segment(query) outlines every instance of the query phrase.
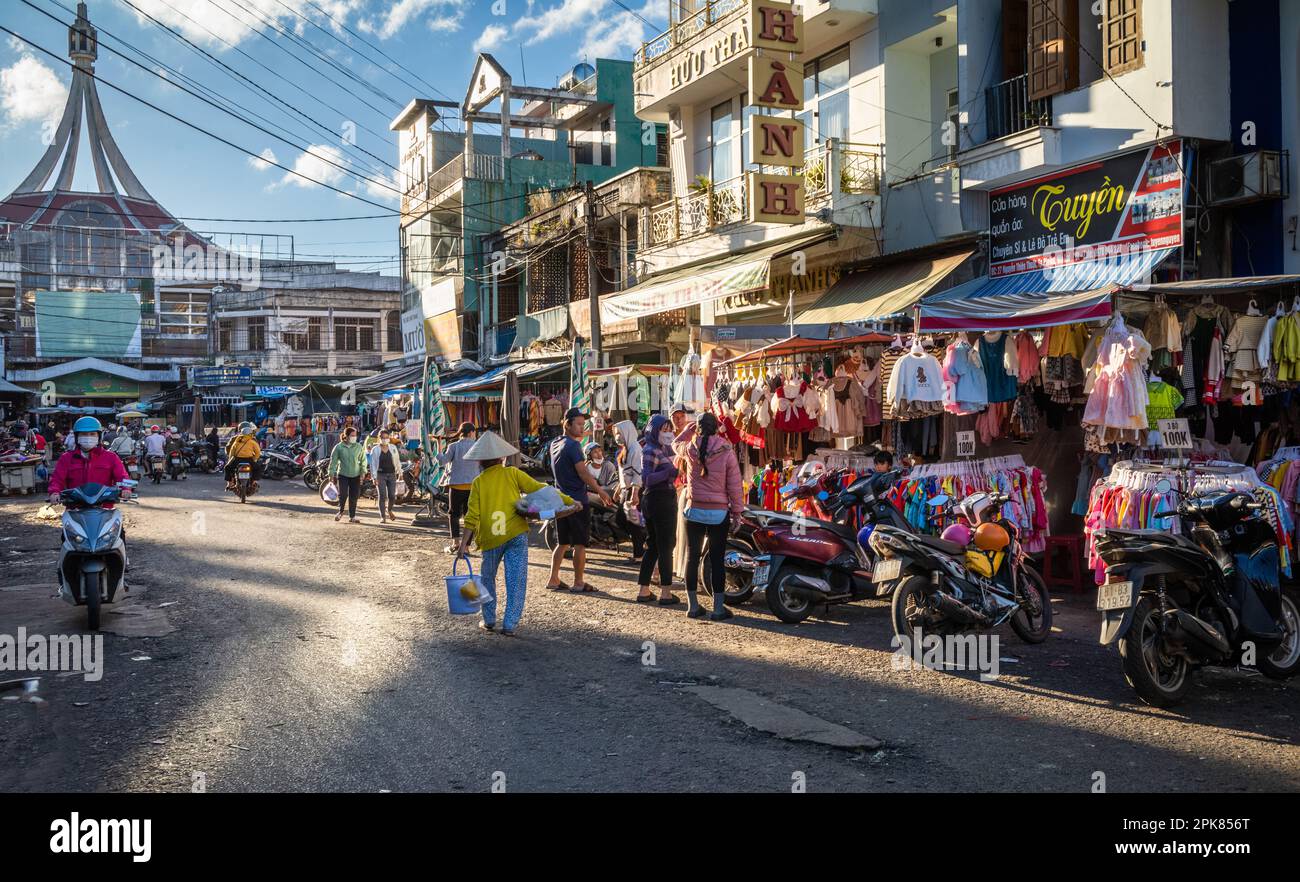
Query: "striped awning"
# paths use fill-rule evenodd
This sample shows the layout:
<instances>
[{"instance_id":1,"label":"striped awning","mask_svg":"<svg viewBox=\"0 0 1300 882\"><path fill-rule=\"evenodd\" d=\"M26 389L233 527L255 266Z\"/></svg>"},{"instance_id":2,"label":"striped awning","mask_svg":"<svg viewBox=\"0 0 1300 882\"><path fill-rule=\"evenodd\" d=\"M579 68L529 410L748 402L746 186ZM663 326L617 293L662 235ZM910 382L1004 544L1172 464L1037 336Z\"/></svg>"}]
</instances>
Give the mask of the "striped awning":
<instances>
[{"instance_id":1,"label":"striped awning","mask_svg":"<svg viewBox=\"0 0 1300 882\"><path fill-rule=\"evenodd\" d=\"M1111 313L1111 299L1116 290L1144 279L1176 249L1169 248L1139 251L1103 260L1090 261L995 278L979 278L922 299L920 307L920 329L924 331L990 331L1045 327L1106 318Z\"/></svg>"}]
</instances>

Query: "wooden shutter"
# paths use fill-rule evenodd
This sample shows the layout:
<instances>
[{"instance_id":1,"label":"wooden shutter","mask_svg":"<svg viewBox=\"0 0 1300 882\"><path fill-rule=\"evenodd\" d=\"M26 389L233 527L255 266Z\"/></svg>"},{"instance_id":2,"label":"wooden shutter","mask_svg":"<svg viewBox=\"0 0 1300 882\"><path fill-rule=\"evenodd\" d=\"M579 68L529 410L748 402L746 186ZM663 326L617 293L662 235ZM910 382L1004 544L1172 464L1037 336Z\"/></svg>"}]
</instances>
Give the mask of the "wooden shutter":
<instances>
[{"instance_id":1,"label":"wooden shutter","mask_svg":"<svg viewBox=\"0 0 1300 882\"><path fill-rule=\"evenodd\" d=\"M1106 71L1112 75L1140 67L1144 59L1140 9L1142 0L1106 0L1106 14L1103 30L1103 57Z\"/></svg>"},{"instance_id":2,"label":"wooden shutter","mask_svg":"<svg viewBox=\"0 0 1300 882\"><path fill-rule=\"evenodd\" d=\"M1027 69L1026 55L1028 44L1028 12L1029 0L1002 0L1002 72L1001 79L1008 80L1026 73Z\"/></svg>"},{"instance_id":3,"label":"wooden shutter","mask_svg":"<svg viewBox=\"0 0 1300 882\"><path fill-rule=\"evenodd\" d=\"M1029 43L1028 52L1029 100L1037 100L1078 87L1078 48L1074 34L1078 25L1078 0L1029 0Z\"/></svg>"}]
</instances>

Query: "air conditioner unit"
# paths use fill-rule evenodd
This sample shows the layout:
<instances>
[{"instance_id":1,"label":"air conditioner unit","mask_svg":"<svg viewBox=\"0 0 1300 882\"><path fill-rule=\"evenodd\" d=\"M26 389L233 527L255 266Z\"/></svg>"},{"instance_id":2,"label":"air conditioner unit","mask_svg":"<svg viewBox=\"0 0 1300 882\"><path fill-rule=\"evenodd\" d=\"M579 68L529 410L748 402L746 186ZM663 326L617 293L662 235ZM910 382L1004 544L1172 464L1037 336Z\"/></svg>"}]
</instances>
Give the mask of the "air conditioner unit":
<instances>
[{"instance_id":1,"label":"air conditioner unit","mask_svg":"<svg viewBox=\"0 0 1300 882\"><path fill-rule=\"evenodd\" d=\"M1251 153L1238 155L1210 162L1210 204L1215 205L1237 204L1287 196L1284 176L1286 172L1282 153L1277 151L1258 151Z\"/></svg>"}]
</instances>

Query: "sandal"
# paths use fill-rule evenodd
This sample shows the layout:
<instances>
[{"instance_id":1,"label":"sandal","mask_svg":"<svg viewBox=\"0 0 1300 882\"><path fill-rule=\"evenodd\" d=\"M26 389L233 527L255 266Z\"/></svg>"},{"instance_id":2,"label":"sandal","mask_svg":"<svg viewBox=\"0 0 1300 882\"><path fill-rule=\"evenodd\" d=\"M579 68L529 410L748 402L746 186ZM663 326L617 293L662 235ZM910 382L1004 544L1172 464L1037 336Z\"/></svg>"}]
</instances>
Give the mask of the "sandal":
<instances>
[{"instance_id":1,"label":"sandal","mask_svg":"<svg viewBox=\"0 0 1300 882\"><path fill-rule=\"evenodd\" d=\"M491 624L484 622L480 621L478 626L480 630L488 632L493 632L495 629L495 624Z\"/></svg>"},{"instance_id":2,"label":"sandal","mask_svg":"<svg viewBox=\"0 0 1300 882\"><path fill-rule=\"evenodd\" d=\"M553 591L565 591L570 590L570 586L561 581L554 585L550 585L546 586L546 590Z\"/></svg>"},{"instance_id":3,"label":"sandal","mask_svg":"<svg viewBox=\"0 0 1300 882\"><path fill-rule=\"evenodd\" d=\"M670 594L667 599L660 598L656 601L659 606L673 606L681 603L681 600L675 595Z\"/></svg>"},{"instance_id":4,"label":"sandal","mask_svg":"<svg viewBox=\"0 0 1300 882\"><path fill-rule=\"evenodd\" d=\"M576 585L568 590L572 593L594 593L598 590L596 588L587 584L579 586Z\"/></svg>"},{"instance_id":5,"label":"sandal","mask_svg":"<svg viewBox=\"0 0 1300 882\"><path fill-rule=\"evenodd\" d=\"M513 629L503 628L499 632L501 636L510 637L514 637L517 635Z\"/></svg>"},{"instance_id":6,"label":"sandal","mask_svg":"<svg viewBox=\"0 0 1300 882\"><path fill-rule=\"evenodd\" d=\"M645 595L638 594L635 599L635 603L651 603L656 601L656 596L653 593Z\"/></svg>"}]
</instances>

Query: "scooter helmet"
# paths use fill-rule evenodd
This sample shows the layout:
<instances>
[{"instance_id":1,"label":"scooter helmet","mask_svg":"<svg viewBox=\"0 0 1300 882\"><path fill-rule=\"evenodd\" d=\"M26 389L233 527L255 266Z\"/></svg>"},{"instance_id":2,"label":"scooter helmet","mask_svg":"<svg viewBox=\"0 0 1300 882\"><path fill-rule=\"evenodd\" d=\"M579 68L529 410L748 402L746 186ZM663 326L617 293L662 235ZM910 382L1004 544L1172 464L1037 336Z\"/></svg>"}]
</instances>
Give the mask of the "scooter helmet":
<instances>
[{"instance_id":1,"label":"scooter helmet","mask_svg":"<svg viewBox=\"0 0 1300 882\"><path fill-rule=\"evenodd\" d=\"M994 523L982 523L976 530L974 536L974 543L977 548L986 551L1003 551L1010 543L1010 536L1002 526Z\"/></svg>"},{"instance_id":2,"label":"scooter helmet","mask_svg":"<svg viewBox=\"0 0 1300 882\"><path fill-rule=\"evenodd\" d=\"M593 452L601 446L598 443L593 441L584 445L583 449L584 459L590 459Z\"/></svg>"},{"instance_id":3,"label":"scooter helmet","mask_svg":"<svg viewBox=\"0 0 1300 882\"><path fill-rule=\"evenodd\" d=\"M95 418L91 416L83 416L76 421L72 428L73 434L86 433L103 433L103 425Z\"/></svg>"},{"instance_id":4,"label":"scooter helmet","mask_svg":"<svg viewBox=\"0 0 1300 882\"><path fill-rule=\"evenodd\" d=\"M161 431L160 425L155 424L150 427L150 433L157 433Z\"/></svg>"},{"instance_id":5,"label":"scooter helmet","mask_svg":"<svg viewBox=\"0 0 1300 882\"><path fill-rule=\"evenodd\" d=\"M256 426L252 423L248 421L244 421L239 426L237 431L241 434L252 434L256 432Z\"/></svg>"},{"instance_id":6,"label":"scooter helmet","mask_svg":"<svg viewBox=\"0 0 1300 882\"><path fill-rule=\"evenodd\" d=\"M970 544L972 537L972 532L969 526L962 524L952 524L945 529L942 534L942 539L966 546Z\"/></svg>"},{"instance_id":7,"label":"scooter helmet","mask_svg":"<svg viewBox=\"0 0 1300 882\"><path fill-rule=\"evenodd\" d=\"M869 548L868 544L876 524L870 523L860 529L857 535L857 540L860 547Z\"/></svg>"}]
</instances>

